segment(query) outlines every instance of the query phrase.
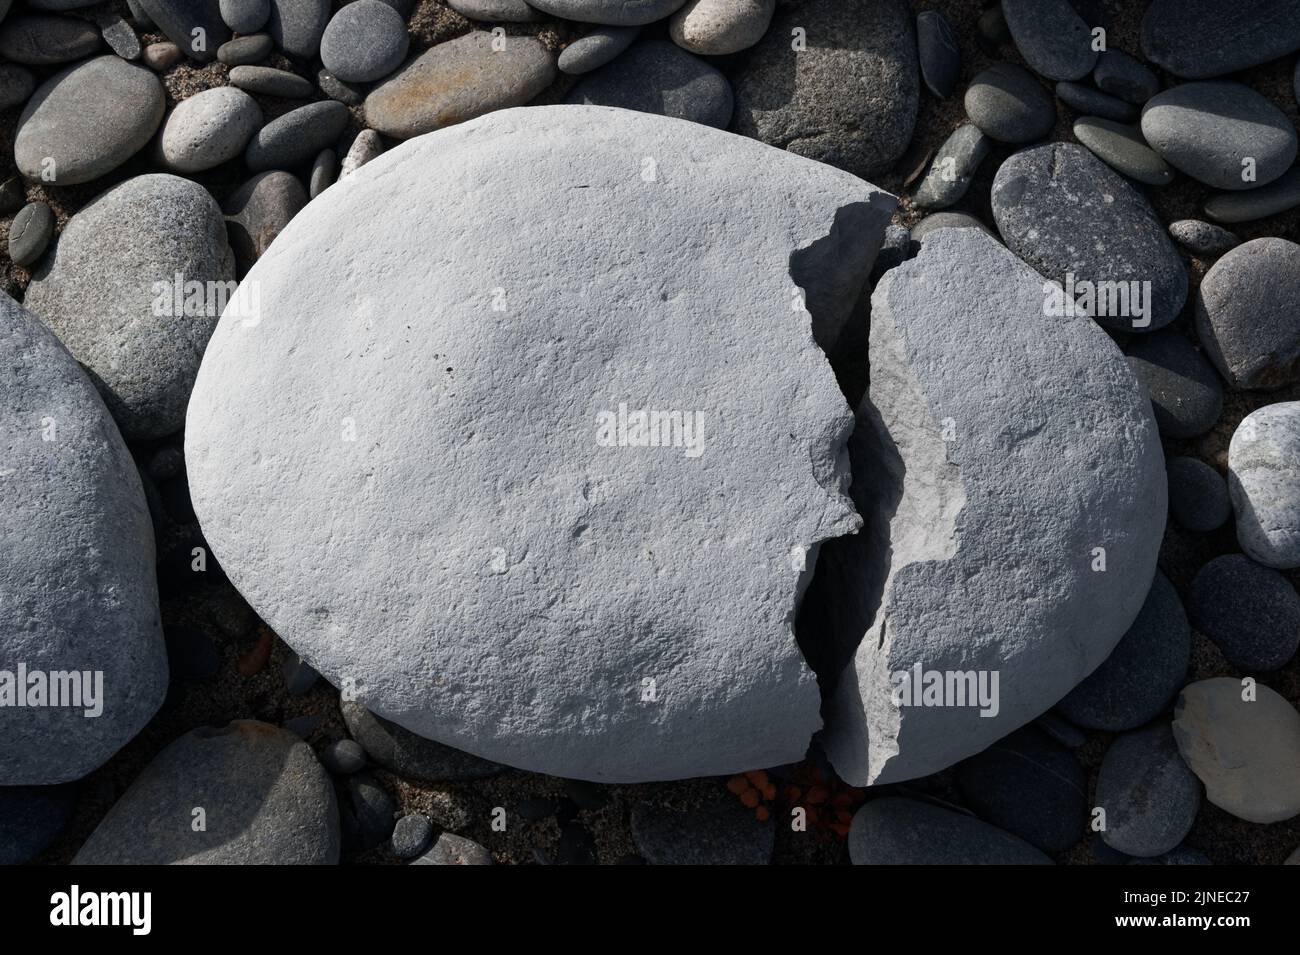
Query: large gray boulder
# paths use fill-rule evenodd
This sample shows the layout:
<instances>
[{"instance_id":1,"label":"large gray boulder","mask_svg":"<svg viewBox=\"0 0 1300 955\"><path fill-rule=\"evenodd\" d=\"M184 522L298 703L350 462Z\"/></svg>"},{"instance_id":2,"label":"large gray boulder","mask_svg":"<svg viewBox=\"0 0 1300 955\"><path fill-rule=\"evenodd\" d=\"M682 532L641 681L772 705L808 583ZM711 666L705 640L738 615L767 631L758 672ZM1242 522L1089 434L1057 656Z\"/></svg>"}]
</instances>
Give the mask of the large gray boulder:
<instances>
[{"instance_id":1,"label":"large gray boulder","mask_svg":"<svg viewBox=\"0 0 1300 955\"><path fill-rule=\"evenodd\" d=\"M0 664L0 786L53 784L78 779L101 765L136 734L155 713L166 694L168 671L158 609L152 525L137 469L94 386L53 334L7 295L0 295L0 443L0 472ZM58 676L58 706L50 686L50 673L72 674L76 680ZM34 705L41 685L44 705Z\"/></svg>"},{"instance_id":2,"label":"large gray boulder","mask_svg":"<svg viewBox=\"0 0 1300 955\"><path fill-rule=\"evenodd\" d=\"M209 193L197 183L169 174L149 174L130 179L104 193L73 216L54 245L36 267L24 304L52 329L91 374L126 437L151 440L177 431L183 426L186 402L205 346L224 302L234 291L234 260L221 211Z\"/></svg>"},{"instance_id":3,"label":"large gray boulder","mask_svg":"<svg viewBox=\"0 0 1300 955\"><path fill-rule=\"evenodd\" d=\"M257 865L337 864L341 834L333 784L308 744L287 730L252 720L237 720L224 727L198 727L172 743L151 762L99 824L74 858L73 864L106 865L234 864Z\"/></svg>"},{"instance_id":4,"label":"large gray boulder","mask_svg":"<svg viewBox=\"0 0 1300 955\"><path fill-rule=\"evenodd\" d=\"M1150 406L1115 344L1085 316L1044 319L1042 278L981 230L952 228L928 235L918 257L886 273L872 295L870 388L851 444L854 500L867 525L861 534L824 548L814 597L822 604L817 627L802 627L802 641L832 645L827 677L857 639L861 643L828 699L825 749L841 777L857 785L898 781L932 773L980 750L1047 710L1103 661L1136 617L1153 578L1167 505L1163 458ZM936 700L929 690L934 673L949 690Z\"/></svg>"},{"instance_id":5,"label":"large gray boulder","mask_svg":"<svg viewBox=\"0 0 1300 955\"><path fill-rule=\"evenodd\" d=\"M227 574L261 616L317 670L381 716L422 735L505 765L594 780L632 781L724 773L801 758L820 721L818 687L796 648L791 624L820 543L860 525L846 497L848 410L812 328L840 324L867 277L895 200L849 175L698 124L610 108L555 106L504 111L410 141L370 162L307 205L253 267L211 341L189 406L185 454L196 513ZM250 286L260 289L260 321L250 321L240 299ZM660 425L653 438L636 423L653 410ZM807 282L808 318L793 274Z\"/></svg>"}]
</instances>

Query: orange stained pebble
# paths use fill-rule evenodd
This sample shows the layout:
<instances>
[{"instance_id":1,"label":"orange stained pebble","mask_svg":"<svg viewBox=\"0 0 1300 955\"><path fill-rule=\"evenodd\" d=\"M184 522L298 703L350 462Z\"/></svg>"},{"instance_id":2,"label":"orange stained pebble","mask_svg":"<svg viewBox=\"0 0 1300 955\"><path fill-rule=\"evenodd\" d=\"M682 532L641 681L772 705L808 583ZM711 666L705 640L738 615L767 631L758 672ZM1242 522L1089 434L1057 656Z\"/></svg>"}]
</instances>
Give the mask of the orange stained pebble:
<instances>
[{"instance_id":1,"label":"orange stained pebble","mask_svg":"<svg viewBox=\"0 0 1300 955\"><path fill-rule=\"evenodd\" d=\"M758 806L755 811L756 817L761 822L766 822L770 817L770 812L766 806Z\"/></svg>"},{"instance_id":2,"label":"orange stained pebble","mask_svg":"<svg viewBox=\"0 0 1300 955\"><path fill-rule=\"evenodd\" d=\"M806 800L809 804L816 805L823 803L827 800L829 794L825 787L818 785L809 789L806 795Z\"/></svg>"},{"instance_id":3,"label":"orange stained pebble","mask_svg":"<svg viewBox=\"0 0 1300 955\"><path fill-rule=\"evenodd\" d=\"M777 791L775 785L768 783L761 787L763 798L768 801L775 799Z\"/></svg>"},{"instance_id":4,"label":"orange stained pebble","mask_svg":"<svg viewBox=\"0 0 1300 955\"><path fill-rule=\"evenodd\" d=\"M754 786L761 789L768 784L768 777L766 771L763 770L747 771L745 775Z\"/></svg>"},{"instance_id":5,"label":"orange stained pebble","mask_svg":"<svg viewBox=\"0 0 1300 955\"><path fill-rule=\"evenodd\" d=\"M730 778L726 784L726 788L732 793L736 795L740 795L750 788L748 780L742 775L737 775Z\"/></svg>"},{"instance_id":6,"label":"orange stained pebble","mask_svg":"<svg viewBox=\"0 0 1300 955\"><path fill-rule=\"evenodd\" d=\"M789 786L786 791L786 798L788 802L795 803L799 801L801 794L801 790L796 786Z\"/></svg>"},{"instance_id":7,"label":"orange stained pebble","mask_svg":"<svg viewBox=\"0 0 1300 955\"><path fill-rule=\"evenodd\" d=\"M750 808L754 808L758 806L760 800L758 790L750 789L744 792L741 796L741 801L743 805Z\"/></svg>"}]
</instances>

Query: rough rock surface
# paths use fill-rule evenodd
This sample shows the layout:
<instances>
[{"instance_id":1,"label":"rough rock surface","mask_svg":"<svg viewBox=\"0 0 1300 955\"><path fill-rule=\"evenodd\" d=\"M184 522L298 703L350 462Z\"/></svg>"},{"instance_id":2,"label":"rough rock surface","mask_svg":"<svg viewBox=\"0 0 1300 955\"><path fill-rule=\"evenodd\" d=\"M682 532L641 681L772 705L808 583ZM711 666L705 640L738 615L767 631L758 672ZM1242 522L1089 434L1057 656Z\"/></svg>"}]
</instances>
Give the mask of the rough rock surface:
<instances>
[{"instance_id":1,"label":"rough rock surface","mask_svg":"<svg viewBox=\"0 0 1300 955\"><path fill-rule=\"evenodd\" d=\"M1260 408L1245 418L1234 433L1230 446L1228 483L1236 519L1237 536L1243 550L1253 559L1270 567L1288 569L1300 566L1300 402L1282 402Z\"/></svg>"},{"instance_id":2,"label":"rough rock surface","mask_svg":"<svg viewBox=\"0 0 1300 955\"><path fill-rule=\"evenodd\" d=\"M848 838L851 861L858 865L1051 865L1051 859L1033 846L1017 837L967 814L918 800L888 797L869 801L854 815Z\"/></svg>"},{"instance_id":3,"label":"rough rock surface","mask_svg":"<svg viewBox=\"0 0 1300 955\"><path fill-rule=\"evenodd\" d=\"M854 499L867 525L861 534L825 547L816 577L823 616L801 620L801 640L859 649L827 703L825 748L839 775L853 784L883 783L925 775L971 755L1047 710L1103 661L1137 616L1152 581L1166 513L1164 462L1149 404L1113 342L1085 316L1043 319L1043 280L985 233L972 229L945 229L928 236L917 257L886 273L872 296L871 383L851 445ZM895 705L893 675L916 668L999 678L997 715L976 704L933 706L914 699Z\"/></svg>"},{"instance_id":4,"label":"rough rock surface","mask_svg":"<svg viewBox=\"0 0 1300 955\"><path fill-rule=\"evenodd\" d=\"M78 779L103 763L136 734L154 714L166 694L168 673L158 608L152 525L135 464L92 384L47 327L6 295L0 295L0 411L0 485L5 503L0 512L0 668L11 675L0 678L0 696L9 697L0 709L0 786L45 785ZM91 687L103 709L94 718L84 715L97 706L15 706L19 663L31 674L73 670L92 672ZM103 671L100 692L94 691L93 671Z\"/></svg>"},{"instance_id":5,"label":"rough rock surface","mask_svg":"<svg viewBox=\"0 0 1300 955\"><path fill-rule=\"evenodd\" d=\"M592 780L644 780L723 773L800 759L819 724L816 683L797 652L791 624L820 542L859 526L846 497L848 410L812 333L858 297L895 201L857 178L697 124L610 108L554 106L505 111L407 143L373 160L303 209L240 286L260 288L260 323L224 317L205 356L187 418L186 455L195 511L227 574L262 617L315 668L371 710L417 733L504 764ZM637 425L639 411L660 412L657 447ZM811 324L790 317L799 300L796 276L806 282Z\"/></svg>"},{"instance_id":6,"label":"rough rock surface","mask_svg":"<svg viewBox=\"0 0 1300 955\"><path fill-rule=\"evenodd\" d=\"M338 811L333 786L309 745L288 731L252 720L237 720L224 727L202 727L191 731L165 748L145 769L103 819L73 860L74 864L102 865L229 864L336 864L339 858L340 838ZM196 826L195 808L203 809L203 829Z\"/></svg>"}]
</instances>

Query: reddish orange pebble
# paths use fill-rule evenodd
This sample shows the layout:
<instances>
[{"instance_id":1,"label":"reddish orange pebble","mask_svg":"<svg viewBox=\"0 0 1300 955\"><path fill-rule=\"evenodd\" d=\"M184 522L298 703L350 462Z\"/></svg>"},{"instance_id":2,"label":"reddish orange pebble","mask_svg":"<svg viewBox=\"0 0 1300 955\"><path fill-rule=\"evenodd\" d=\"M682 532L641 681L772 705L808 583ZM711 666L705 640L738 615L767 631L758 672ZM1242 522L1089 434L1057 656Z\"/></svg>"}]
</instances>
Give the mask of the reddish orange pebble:
<instances>
[{"instance_id":1,"label":"reddish orange pebble","mask_svg":"<svg viewBox=\"0 0 1300 955\"><path fill-rule=\"evenodd\" d=\"M748 780L742 775L737 775L730 778L726 784L726 788L732 793L736 795L740 795L750 788Z\"/></svg>"},{"instance_id":2,"label":"reddish orange pebble","mask_svg":"<svg viewBox=\"0 0 1300 955\"><path fill-rule=\"evenodd\" d=\"M265 668L270 658L275 639L274 633L268 627L261 627L257 643L250 651L239 658L237 662L237 671L241 676L248 677L256 674Z\"/></svg>"},{"instance_id":3,"label":"reddish orange pebble","mask_svg":"<svg viewBox=\"0 0 1300 955\"><path fill-rule=\"evenodd\" d=\"M756 817L761 822L766 822L770 817L770 812L766 806L758 806L755 811Z\"/></svg>"},{"instance_id":4,"label":"reddish orange pebble","mask_svg":"<svg viewBox=\"0 0 1300 955\"><path fill-rule=\"evenodd\" d=\"M741 794L741 800L742 804L749 808L756 808L759 804L759 794L757 790L749 789Z\"/></svg>"},{"instance_id":5,"label":"reddish orange pebble","mask_svg":"<svg viewBox=\"0 0 1300 955\"><path fill-rule=\"evenodd\" d=\"M768 784L768 777L766 772L762 770L746 771L745 775L754 786L761 789Z\"/></svg>"},{"instance_id":6,"label":"reddish orange pebble","mask_svg":"<svg viewBox=\"0 0 1300 955\"><path fill-rule=\"evenodd\" d=\"M777 791L775 785L768 783L760 788L764 799L770 801L775 799Z\"/></svg>"},{"instance_id":7,"label":"reddish orange pebble","mask_svg":"<svg viewBox=\"0 0 1300 955\"><path fill-rule=\"evenodd\" d=\"M795 786L789 786L786 791L786 799L789 803L793 804L799 801L801 794L800 788Z\"/></svg>"},{"instance_id":8,"label":"reddish orange pebble","mask_svg":"<svg viewBox=\"0 0 1300 955\"><path fill-rule=\"evenodd\" d=\"M807 802L812 805L818 805L826 802L829 795L827 789L823 786L818 785L809 789L805 797Z\"/></svg>"}]
</instances>

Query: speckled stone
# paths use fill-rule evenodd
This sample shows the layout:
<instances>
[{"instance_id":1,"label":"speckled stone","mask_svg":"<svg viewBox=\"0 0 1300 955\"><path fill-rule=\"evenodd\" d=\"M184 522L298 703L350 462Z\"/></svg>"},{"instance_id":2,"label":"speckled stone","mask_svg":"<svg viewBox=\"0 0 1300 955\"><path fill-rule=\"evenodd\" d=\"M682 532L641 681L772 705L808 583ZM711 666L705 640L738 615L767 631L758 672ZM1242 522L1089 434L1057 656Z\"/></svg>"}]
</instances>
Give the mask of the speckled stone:
<instances>
[{"instance_id":1,"label":"speckled stone","mask_svg":"<svg viewBox=\"0 0 1300 955\"><path fill-rule=\"evenodd\" d=\"M1195 254L1207 257L1218 257L1240 244L1241 240L1233 233L1219 226L1199 220L1188 219L1175 221L1169 225L1170 235L1182 246Z\"/></svg>"},{"instance_id":2,"label":"speckled stone","mask_svg":"<svg viewBox=\"0 0 1300 955\"><path fill-rule=\"evenodd\" d=\"M1210 430L1218 421L1223 409L1223 390L1221 381L1207 360L1186 337L1171 329L1132 340L1126 350L1130 367L1138 381L1150 395L1158 427L1164 436L1177 439L1194 438Z\"/></svg>"},{"instance_id":3,"label":"speckled stone","mask_svg":"<svg viewBox=\"0 0 1300 955\"><path fill-rule=\"evenodd\" d=\"M662 41L644 41L636 44L609 64L585 76L568 95L566 102L576 105L611 106L687 120L716 128L725 128L731 120L733 105L732 90L725 76L711 65L674 44Z\"/></svg>"},{"instance_id":4,"label":"speckled stone","mask_svg":"<svg viewBox=\"0 0 1300 955\"><path fill-rule=\"evenodd\" d=\"M1117 737L1106 751L1097 778L1095 801L1106 812L1102 839L1111 847L1130 856L1141 857L1158 856L1176 847L1192 828L1201 802L1201 787L1196 777L1183 761L1168 722L1162 721Z\"/></svg>"},{"instance_id":5,"label":"speckled stone","mask_svg":"<svg viewBox=\"0 0 1300 955\"><path fill-rule=\"evenodd\" d=\"M350 114L344 105L331 99L308 104L284 114L262 127L250 140L245 151L245 163L252 172L290 168L313 159L322 149L335 143L348 121Z\"/></svg>"},{"instance_id":6,"label":"speckled stone","mask_svg":"<svg viewBox=\"0 0 1300 955\"><path fill-rule=\"evenodd\" d=\"M1300 597L1288 580L1277 571L1259 564L1240 554L1227 554L1211 560L1198 572L1189 589L1189 614L1194 627L1215 642L1231 665L1246 672L1265 672L1280 669L1294 657L1300 644Z\"/></svg>"},{"instance_id":7,"label":"speckled stone","mask_svg":"<svg viewBox=\"0 0 1300 955\"><path fill-rule=\"evenodd\" d=\"M970 84L965 95L964 105L970 120L994 140L1010 143L1026 143L1045 137L1056 121L1055 105L1051 97L1036 79L1024 68L1008 63L998 63L977 75Z\"/></svg>"}]
</instances>

